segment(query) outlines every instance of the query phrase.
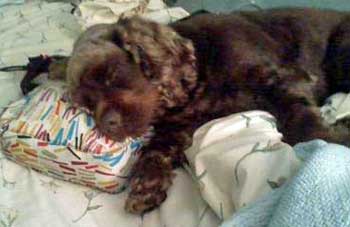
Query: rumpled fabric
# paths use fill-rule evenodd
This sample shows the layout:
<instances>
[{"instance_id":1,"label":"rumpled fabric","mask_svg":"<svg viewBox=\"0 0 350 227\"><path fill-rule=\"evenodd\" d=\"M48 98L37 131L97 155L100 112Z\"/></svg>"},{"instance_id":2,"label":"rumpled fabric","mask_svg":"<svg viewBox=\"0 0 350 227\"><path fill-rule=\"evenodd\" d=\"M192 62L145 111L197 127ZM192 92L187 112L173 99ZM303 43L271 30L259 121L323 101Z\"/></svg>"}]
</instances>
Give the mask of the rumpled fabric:
<instances>
[{"instance_id":1,"label":"rumpled fabric","mask_svg":"<svg viewBox=\"0 0 350 227\"><path fill-rule=\"evenodd\" d=\"M197 183L204 199L214 211L218 217L224 220L231 216L235 212L239 209L253 202L257 199L271 191L275 188L280 186L294 175L299 166L300 161L296 156L292 148L287 144L281 141L283 135L276 129L276 120L271 114L261 111L251 111L235 114L209 122L198 129L195 133L193 139L193 145L185 152L190 164L193 178Z\"/></svg>"},{"instance_id":2,"label":"rumpled fabric","mask_svg":"<svg viewBox=\"0 0 350 227\"><path fill-rule=\"evenodd\" d=\"M137 15L161 23L166 24L184 18L190 14L181 7L167 7L163 1L159 0L96 0L94 1L84 1L80 4L78 6L75 13L81 25L85 28L89 27L96 24L103 23L113 23L117 22L120 18L131 17L129 16Z\"/></svg>"},{"instance_id":3,"label":"rumpled fabric","mask_svg":"<svg viewBox=\"0 0 350 227\"><path fill-rule=\"evenodd\" d=\"M322 116L327 123L329 124L333 124L340 120L344 119L349 118L350 114L350 93L336 93L328 98L325 103L321 108L321 112Z\"/></svg>"},{"instance_id":4,"label":"rumpled fabric","mask_svg":"<svg viewBox=\"0 0 350 227\"><path fill-rule=\"evenodd\" d=\"M317 227L321 226L344 227L350 226L350 154L350 149L344 146L330 143L320 140L313 140L315 141L297 144L294 148L297 155L303 160L303 164L295 177L282 187L271 192L257 201L240 210L220 226L222 227L306 227Z\"/></svg>"}]
</instances>

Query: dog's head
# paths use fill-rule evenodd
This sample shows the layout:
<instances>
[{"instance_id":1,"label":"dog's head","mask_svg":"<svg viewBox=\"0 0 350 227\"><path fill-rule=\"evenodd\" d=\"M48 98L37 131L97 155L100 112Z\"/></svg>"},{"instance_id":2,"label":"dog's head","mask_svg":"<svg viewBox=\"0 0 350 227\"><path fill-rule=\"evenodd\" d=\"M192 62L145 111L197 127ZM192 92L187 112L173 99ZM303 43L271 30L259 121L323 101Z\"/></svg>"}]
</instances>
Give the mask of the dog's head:
<instances>
[{"instance_id":1,"label":"dog's head","mask_svg":"<svg viewBox=\"0 0 350 227\"><path fill-rule=\"evenodd\" d=\"M75 103L88 108L94 115L97 127L105 134L116 140L121 140L127 137L137 137L145 133L152 123L167 109L185 105L188 100L190 91L196 86L196 71L194 50L191 42L180 36L168 26L159 24L136 17L128 19L124 19L115 24L109 25L100 25L90 28L78 39L68 64L67 73L67 78L72 99Z\"/></svg>"}]
</instances>

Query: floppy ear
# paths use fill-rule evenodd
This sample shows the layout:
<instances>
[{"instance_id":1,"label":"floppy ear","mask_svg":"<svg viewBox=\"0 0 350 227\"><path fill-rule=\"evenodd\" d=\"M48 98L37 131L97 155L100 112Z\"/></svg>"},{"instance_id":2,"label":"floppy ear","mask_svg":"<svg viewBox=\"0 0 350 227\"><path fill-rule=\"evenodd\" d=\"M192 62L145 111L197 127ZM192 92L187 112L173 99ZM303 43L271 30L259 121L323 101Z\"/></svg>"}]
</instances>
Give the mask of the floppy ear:
<instances>
[{"instance_id":1,"label":"floppy ear","mask_svg":"<svg viewBox=\"0 0 350 227\"><path fill-rule=\"evenodd\" d=\"M165 107L170 108L184 105L188 100L190 91L196 86L197 80L196 59L193 45L191 41L182 37L168 26L160 24L137 17L122 19L114 25L113 42L128 52L132 58L139 66L145 77L155 85L160 93L161 99Z\"/></svg>"}]
</instances>

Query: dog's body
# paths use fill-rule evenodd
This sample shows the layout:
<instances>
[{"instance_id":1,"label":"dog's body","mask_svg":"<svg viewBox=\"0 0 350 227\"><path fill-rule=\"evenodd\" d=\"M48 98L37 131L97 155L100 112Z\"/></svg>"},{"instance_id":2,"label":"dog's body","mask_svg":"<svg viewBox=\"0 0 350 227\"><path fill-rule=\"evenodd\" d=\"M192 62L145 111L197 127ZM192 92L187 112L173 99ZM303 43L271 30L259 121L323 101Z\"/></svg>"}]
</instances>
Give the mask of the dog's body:
<instances>
[{"instance_id":1,"label":"dog's body","mask_svg":"<svg viewBox=\"0 0 350 227\"><path fill-rule=\"evenodd\" d=\"M200 15L171 25L181 36L191 39L196 47L199 71L198 78L204 85L204 91L197 99L192 99L186 109L194 110L190 122L197 122L201 124L214 117L219 117L232 113L255 109L262 109L273 113L278 119L286 141L292 144L320 136L315 128L308 129L302 126L312 123L305 119L305 124L288 124L296 121L303 114L303 110L318 106L330 95L336 92L348 92L350 88L349 68L350 58L350 15L327 11L323 12L309 9L289 9L287 10L272 10L260 12L244 12L227 15ZM204 114L210 114L203 122L198 122ZM298 112L291 111L294 104L298 105ZM183 120L190 116L182 116ZM179 111L183 114L189 111Z\"/></svg>"},{"instance_id":2,"label":"dog's body","mask_svg":"<svg viewBox=\"0 0 350 227\"><path fill-rule=\"evenodd\" d=\"M122 130L122 136L136 136L143 132L152 124L155 129L155 135L148 146L144 148L144 154L135 167L131 185L131 192L126 205L127 210L136 213L142 213L159 205L166 197L166 190L171 185L172 169L186 162L182 151L190 145L193 132L205 122L234 113L257 109L269 111L277 118L280 131L284 134L285 141L291 144L316 138L345 144L350 142L348 130L339 128L335 130L324 125L319 114L318 107L329 95L338 91L348 92L350 88L350 29L350 14L332 11L323 11L308 9L275 9L257 12L237 12L227 15L199 14L165 26L135 18L124 20L114 25L102 25L91 29L78 40L68 64L67 79L72 86L72 93L78 103L88 107L94 113L97 124L105 133L112 136Z\"/></svg>"}]
</instances>

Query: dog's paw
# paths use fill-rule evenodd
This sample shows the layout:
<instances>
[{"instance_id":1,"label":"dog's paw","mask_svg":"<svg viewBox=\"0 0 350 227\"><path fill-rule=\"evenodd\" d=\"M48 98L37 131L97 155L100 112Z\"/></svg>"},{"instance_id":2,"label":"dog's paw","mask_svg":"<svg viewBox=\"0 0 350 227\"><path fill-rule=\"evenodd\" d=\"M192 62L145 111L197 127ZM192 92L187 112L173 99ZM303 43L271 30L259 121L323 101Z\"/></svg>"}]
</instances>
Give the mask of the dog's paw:
<instances>
[{"instance_id":1,"label":"dog's paw","mask_svg":"<svg viewBox=\"0 0 350 227\"><path fill-rule=\"evenodd\" d=\"M49 67L49 69L48 78L52 80L62 80L66 78L66 74L68 61L68 58L64 58L64 59L57 60L52 62Z\"/></svg>"},{"instance_id":2,"label":"dog's paw","mask_svg":"<svg viewBox=\"0 0 350 227\"><path fill-rule=\"evenodd\" d=\"M142 214L153 209L158 207L166 198L166 193L167 189L171 186L173 177L175 176L172 171L170 159L161 155L155 154L157 155L148 155L140 160L136 167L134 171L134 175L130 181L129 188L130 186L130 191L129 196L126 201L125 207L126 211L136 214Z\"/></svg>"},{"instance_id":3,"label":"dog's paw","mask_svg":"<svg viewBox=\"0 0 350 227\"><path fill-rule=\"evenodd\" d=\"M34 90L38 85L38 84L32 82L32 81L25 79L23 79L20 84L20 85L23 95L27 95L30 91Z\"/></svg>"},{"instance_id":4,"label":"dog's paw","mask_svg":"<svg viewBox=\"0 0 350 227\"><path fill-rule=\"evenodd\" d=\"M329 141L337 143L350 147L350 118L345 118L339 120L334 124L330 126L328 131L332 136L333 138L334 139Z\"/></svg>"},{"instance_id":5,"label":"dog's paw","mask_svg":"<svg viewBox=\"0 0 350 227\"><path fill-rule=\"evenodd\" d=\"M125 210L130 213L137 214L142 214L146 212L150 211L156 208L165 200L167 196L165 191L150 191L148 192L136 193L134 192L129 194L129 196L126 201L125 206Z\"/></svg>"}]
</instances>

